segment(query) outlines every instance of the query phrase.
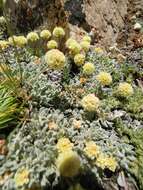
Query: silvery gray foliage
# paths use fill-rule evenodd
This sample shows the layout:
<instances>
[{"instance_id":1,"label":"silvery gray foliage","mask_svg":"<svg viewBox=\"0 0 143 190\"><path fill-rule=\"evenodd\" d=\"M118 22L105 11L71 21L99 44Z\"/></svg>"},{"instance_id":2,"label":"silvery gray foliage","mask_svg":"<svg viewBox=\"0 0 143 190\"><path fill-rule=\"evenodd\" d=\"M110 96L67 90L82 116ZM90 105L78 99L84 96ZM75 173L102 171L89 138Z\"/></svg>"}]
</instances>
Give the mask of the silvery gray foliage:
<instances>
[{"instance_id":1,"label":"silvery gray foliage","mask_svg":"<svg viewBox=\"0 0 143 190\"><path fill-rule=\"evenodd\" d=\"M94 52L90 52L87 57L88 61L94 62L95 64L96 69L95 73L96 74L100 72L101 71L105 71L111 74L113 79L114 83L118 81L122 81L127 77L125 72L127 71L128 73L128 68L126 68L130 65L127 62L123 64L119 64L115 59L111 59L107 56L101 54L97 54ZM94 74L94 79L95 77L95 76Z\"/></svg>"},{"instance_id":2,"label":"silvery gray foliage","mask_svg":"<svg viewBox=\"0 0 143 190\"><path fill-rule=\"evenodd\" d=\"M36 78L31 90L30 95L32 96L33 102L37 102L40 104L38 105L45 106L50 106L50 102L56 97L58 96L61 90L61 86L58 83L54 82L48 80L46 75L42 74L41 74Z\"/></svg>"},{"instance_id":3,"label":"silvery gray foliage","mask_svg":"<svg viewBox=\"0 0 143 190\"><path fill-rule=\"evenodd\" d=\"M122 118L123 125L127 128L125 129L131 129L135 131L139 129L143 129L143 121L142 120L138 120L131 118L129 114L125 113L127 114Z\"/></svg>"},{"instance_id":4,"label":"silvery gray foliage","mask_svg":"<svg viewBox=\"0 0 143 190\"><path fill-rule=\"evenodd\" d=\"M54 143L56 133L52 134L55 131L48 131L47 129L46 120L43 119L44 116L39 114L38 118L33 117L32 121L28 123L19 130L14 134L9 145L9 152L7 156L3 161L3 164L1 169L1 173L3 173L3 171L7 171L9 169L10 171L15 173L17 169L22 167L26 167L29 169L30 173L30 181L28 185L30 188L34 183L39 184L42 186L40 187L51 185L50 179L52 175L57 176L58 176L58 171L56 175L55 163L56 155L57 153L55 147L55 141ZM12 175L5 185L1 188L9 190L13 188L14 181L11 182L14 176ZM9 184L11 183L12 185Z\"/></svg>"},{"instance_id":5,"label":"silvery gray foliage","mask_svg":"<svg viewBox=\"0 0 143 190\"><path fill-rule=\"evenodd\" d=\"M94 52L90 52L88 55L87 59L90 61L94 62L96 67L96 73L97 73L104 70L105 71L109 72L110 73L111 73L117 69L117 67L119 72L120 66L114 59L110 59L102 54L97 54Z\"/></svg>"},{"instance_id":6,"label":"silvery gray foliage","mask_svg":"<svg viewBox=\"0 0 143 190\"><path fill-rule=\"evenodd\" d=\"M82 165L83 171L92 169L92 171L100 182L102 179L98 172L98 168L95 166L93 167L86 156L83 150L85 146L85 142L88 140L92 140L96 142L96 144L100 146L102 151L107 154L115 156L118 161L124 168L129 169L129 163L135 159L135 154L132 146L123 142L118 136L114 129L113 123L108 121L98 120L91 122L87 120L83 120L82 116L82 112L77 109L73 110L70 109L63 112L49 108L42 107L38 110L35 109L30 116L31 120L23 125L20 129L16 130L12 136L8 145L9 151L8 155L3 158L0 162L1 167L0 170L0 175L9 169L13 173L6 183L2 186L2 190L12 190L15 186L13 178L14 178L14 174L18 168L24 167L23 166L28 168L30 172L30 180L28 186L29 188L34 184L40 184L41 187L50 186L58 180L59 174L55 166L55 161L57 157L57 151L55 146L59 138L64 137L69 138L74 145L74 149L78 152L81 158ZM76 119L81 121L81 125L80 129L76 129L73 124L73 121ZM50 122L54 122L58 127L50 131L49 126ZM110 130L103 129L103 126L110 126Z\"/></svg>"},{"instance_id":7,"label":"silvery gray foliage","mask_svg":"<svg viewBox=\"0 0 143 190\"><path fill-rule=\"evenodd\" d=\"M23 72L24 83L25 87L29 89L28 93L29 93L32 99L33 104L36 106L48 106L52 105L49 103L56 98L54 97L57 97L61 91L61 87L60 82L59 84L61 74L50 70L48 70L47 65L44 61L44 58L41 58L41 62L40 64L36 64L32 61L28 64L25 63L21 64L21 65Z\"/></svg>"},{"instance_id":8,"label":"silvery gray foliage","mask_svg":"<svg viewBox=\"0 0 143 190\"><path fill-rule=\"evenodd\" d=\"M125 111L121 109L117 111L120 101L113 96L111 87L100 88L95 76L95 75L91 76L85 85L80 84L80 74L78 73L69 79L69 83L64 85L61 81L61 77L62 73L49 70L42 57L41 64L34 64L34 58L29 61L21 61L21 67L23 71L23 79L24 86L31 98L27 103L30 108L29 118L28 119L21 128L17 129L11 137L8 145L9 149L9 152L7 156L1 158L0 163L0 174L2 174L9 169L12 173L10 177L2 187L2 190L15 190L14 175L18 168L23 166L28 168L30 172L30 180L27 188L31 187L35 183L40 185L41 187L50 186L59 182L58 180L59 174L56 168L55 163L57 156L56 144L59 138L66 137L74 144L74 148L79 154L81 158L82 166L81 174L87 170L91 170L101 183L104 176L104 171L99 171L97 167L92 165L90 161L85 154L84 149L86 140L91 140L101 147L102 152L115 157L119 164L119 167L129 170L131 164L135 159L135 154L134 147L120 138L115 129L114 123L115 119L122 118L127 127L140 126L139 122L134 121L127 115ZM101 100L101 111L108 115L106 119L95 117L90 120L86 116L84 111L80 106L80 99L87 93L95 93ZM119 72L115 82L122 80L120 77L121 73L120 66L113 60L108 61L91 53L88 60L92 60L96 65L96 74L101 70L105 70L111 73L115 72ZM74 124L74 120L78 120L82 123L79 129L75 128ZM50 130L49 123L52 122L56 123L57 128ZM78 89L84 89L85 93L81 93L78 97L77 93ZM12 66L15 72L18 67L16 67L16 63L12 60Z\"/></svg>"}]
</instances>

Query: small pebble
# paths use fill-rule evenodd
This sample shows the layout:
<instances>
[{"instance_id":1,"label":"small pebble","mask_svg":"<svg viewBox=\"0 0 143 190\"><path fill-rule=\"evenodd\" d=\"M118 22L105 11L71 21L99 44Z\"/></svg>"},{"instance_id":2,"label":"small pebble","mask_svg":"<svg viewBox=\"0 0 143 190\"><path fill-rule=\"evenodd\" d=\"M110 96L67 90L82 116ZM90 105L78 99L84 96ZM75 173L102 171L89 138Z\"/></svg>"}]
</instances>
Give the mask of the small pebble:
<instances>
[{"instance_id":1,"label":"small pebble","mask_svg":"<svg viewBox=\"0 0 143 190\"><path fill-rule=\"evenodd\" d=\"M133 20L136 20L136 15L134 15L129 19Z\"/></svg>"},{"instance_id":2,"label":"small pebble","mask_svg":"<svg viewBox=\"0 0 143 190\"><path fill-rule=\"evenodd\" d=\"M141 24L137 23L134 25L134 30L136 31L140 31L142 27Z\"/></svg>"}]
</instances>

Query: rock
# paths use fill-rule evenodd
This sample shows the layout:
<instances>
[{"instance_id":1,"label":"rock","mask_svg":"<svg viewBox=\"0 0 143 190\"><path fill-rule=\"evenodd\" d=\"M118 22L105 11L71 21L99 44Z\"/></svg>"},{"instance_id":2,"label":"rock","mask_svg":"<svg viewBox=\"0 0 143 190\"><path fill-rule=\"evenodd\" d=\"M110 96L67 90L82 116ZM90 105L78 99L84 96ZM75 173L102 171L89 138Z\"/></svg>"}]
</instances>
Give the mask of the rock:
<instances>
[{"instance_id":1,"label":"rock","mask_svg":"<svg viewBox=\"0 0 143 190\"><path fill-rule=\"evenodd\" d=\"M86 1L80 0L67 0L65 4L65 10L69 12L70 13L70 17L69 21L72 25L76 25L81 28L88 32L90 32L93 28L94 30L94 34L95 38L94 42L102 45L107 47L114 44L118 35L119 30L124 26L124 16L126 15L127 11L127 6L128 0L121 0L120 3L115 1L116 0L102 0L104 1L96 0L84 0Z\"/></svg>"},{"instance_id":2,"label":"rock","mask_svg":"<svg viewBox=\"0 0 143 190\"><path fill-rule=\"evenodd\" d=\"M84 3L84 9L86 17L85 19L89 26L95 27L100 35L99 37L99 41L101 45L108 47L114 44L118 35L118 32L123 28L124 24L124 18L127 13L127 6L128 0L122 0L118 1L112 0L89 0Z\"/></svg>"},{"instance_id":3,"label":"rock","mask_svg":"<svg viewBox=\"0 0 143 190\"><path fill-rule=\"evenodd\" d=\"M134 15L129 19L135 21L137 19L136 15Z\"/></svg>"},{"instance_id":4,"label":"rock","mask_svg":"<svg viewBox=\"0 0 143 190\"><path fill-rule=\"evenodd\" d=\"M17 4L15 3L10 3L14 0L7 0L11 9L11 15L15 18L14 22L17 28L18 28L22 31L34 29L39 26L43 23L47 27L51 29L56 25L60 25L66 28L67 30L72 28L78 27L81 31L85 31L89 33L94 27L94 42L102 45L100 46L106 46L106 47L110 46L114 44L119 32L124 25L124 18L127 13L127 8L128 0L122 0L118 1L114 0L101 0L103 1L97 0L46 0L41 2L40 0L26 0L28 1L19 0Z\"/></svg>"},{"instance_id":5,"label":"rock","mask_svg":"<svg viewBox=\"0 0 143 190\"><path fill-rule=\"evenodd\" d=\"M16 29L20 30L20 32L27 32L31 30L33 30L40 26L40 27L43 25L52 30L56 25L63 26L61 27L67 28L67 22L68 24L67 18L67 14L65 10L64 9L64 0L46 0L42 1L38 0L25 0L27 1L19 0L16 4L15 0L7 0L6 7L8 13L9 13L11 20L12 25L14 25L16 31Z\"/></svg>"},{"instance_id":6,"label":"rock","mask_svg":"<svg viewBox=\"0 0 143 190\"><path fill-rule=\"evenodd\" d=\"M136 31L140 31L142 27L141 24L137 23L134 25L134 30Z\"/></svg>"}]
</instances>

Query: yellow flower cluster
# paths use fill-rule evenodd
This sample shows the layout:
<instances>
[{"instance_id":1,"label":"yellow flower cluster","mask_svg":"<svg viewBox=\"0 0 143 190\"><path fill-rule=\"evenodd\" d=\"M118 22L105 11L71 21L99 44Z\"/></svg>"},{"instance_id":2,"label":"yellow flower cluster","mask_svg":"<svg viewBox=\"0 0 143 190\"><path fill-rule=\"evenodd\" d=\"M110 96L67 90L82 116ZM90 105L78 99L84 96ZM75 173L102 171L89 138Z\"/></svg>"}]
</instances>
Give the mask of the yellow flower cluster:
<instances>
[{"instance_id":1,"label":"yellow flower cluster","mask_svg":"<svg viewBox=\"0 0 143 190\"><path fill-rule=\"evenodd\" d=\"M58 150L58 152L65 152L69 150L72 150L73 146L73 142L72 144L68 138L60 138L58 141L58 142L56 146Z\"/></svg>"},{"instance_id":2,"label":"yellow flower cluster","mask_svg":"<svg viewBox=\"0 0 143 190\"><path fill-rule=\"evenodd\" d=\"M91 43L91 37L87 35L85 35L82 40L84 41L88 41L86 42Z\"/></svg>"},{"instance_id":3,"label":"yellow flower cluster","mask_svg":"<svg viewBox=\"0 0 143 190\"><path fill-rule=\"evenodd\" d=\"M28 32L27 39L28 41L33 42L37 42L35 41L39 40L39 37L37 33L35 32L30 32L29 34Z\"/></svg>"},{"instance_id":4,"label":"yellow flower cluster","mask_svg":"<svg viewBox=\"0 0 143 190\"><path fill-rule=\"evenodd\" d=\"M71 43L75 43L77 41L71 38L69 38L66 42L66 46L68 49Z\"/></svg>"},{"instance_id":5,"label":"yellow flower cluster","mask_svg":"<svg viewBox=\"0 0 143 190\"><path fill-rule=\"evenodd\" d=\"M67 151L66 151L60 154L59 155L57 159L57 160L56 164L59 171L62 176L67 177L72 177L78 174L80 167L81 164L80 159L77 153L71 150Z\"/></svg>"},{"instance_id":6,"label":"yellow flower cluster","mask_svg":"<svg viewBox=\"0 0 143 190\"><path fill-rule=\"evenodd\" d=\"M71 54L74 55L79 54L81 50L81 48L80 44L76 41L70 38L71 39L68 39L66 43L66 47L69 49Z\"/></svg>"},{"instance_id":7,"label":"yellow flower cluster","mask_svg":"<svg viewBox=\"0 0 143 190\"><path fill-rule=\"evenodd\" d=\"M84 96L81 102L82 108L83 106L84 110L91 112L95 112L98 108L100 106L100 102L99 98L98 98L93 94L87 94L89 95Z\"/></svg>"},{"instance_id":8,"label":"yellow flower cluster","mask_svg":"<svg viewBox=\"0 0 143 190\"><path fill-rule=\"evenodd\" d=\"M61 37L65 36L65 32L63 28L61 27L55 27L53 31L53 36L57 38L61 38Z\"/></svg>"},{"instance_id":9,"label":"yellow flower cluster","mask_svg":"<svg viewBox=\"0 0 143 190\"><path fill-rule=\"evenodd\" d=\"M86 52L88 52L90 48L90 43L87 41L82 41L80 44L82 49Z\"/></svg>"},{"instance_id":10,"label":"yellow flower cluster","mask_svg":"<svg viewBox=\"0 0 143 190\"><path fill-rule=\"evenodd\" d=\"M114 172L115 171L117 167L117 163L114 157L109 156L102 153L99 146L97 145L96 144L94 141L90 141L86 143L86 148L85 146L84 151L89 158L92 159L96 159L95 163L96 165L104 170L106 168L107 168L112 171Z\"/></svg>"},{"instance_id":11,"label":"yellow flower cluster","mask_svg":"<svg viewBox=\"0 0 143 190\"><path fill-rule=\"evenodd\" d=\"M77 66L80 66L84 64L85 59L85 55L81 54L76 54L74 58L74 61Z\"/></svg>"},{"instance_id":12,"label":"yellow flower cluster","mask_svg":"<svg viewBox=\"0 0 143 190\"><path fill-rule=\"evenodd\" d=\"M95 69L95 67L93 63L88 62L84 64L86 65L83 66L83 73L87 75L90 75L94 73Z\"/></svg>"},{"instance_id":13,"label":"yellow flower cluster","mask_svg":"<svg viewBox=\"0 0 143 190\"><path fill-rule=\"evenodd\" d=\"M51 36L51 32L48 30L43 30L42 32L41 30L40 37L44 39L49 39Z\"/></svg>"},{"instance_id":14,"label":"yellow flower cluster","mask_svg":"<svg viewBox=\"0 0 143 190\"><path fill-rule=\"evenodd\" d=\"M97 158L96 162L95 162L97 166L103 169L107 168L113 172L115 172L115 171L117 167L117 163L114 157L110 157L106 155L102 154L100 154Z\"/></svg>"},{"instance_id":15,"label":"yellow flower cluster","mask_svg":"<svg viewBox=\"0 0 143 190\"><path fill-rule=\"evenodd\" d=\"M64 65L65 66L66 59L65 56L62 52L57 49L54 49L50 50L46 53L45 58L46 63L48 64L49 68L56 70L60 70L63 69Z\"/></svg>"},{"instance_id":16,"label":"yellow flower cluster","mask_svg":"<svg viewBox=\"0 0 143 190\"><path fill-rule=\"evenodd\" d=\"M16 39L16 45L19 47L24 47L27 43L27 39L23 36L17 36Z\"/></svg>"},{"instance_id":17,"label":"yellow flower cluster","mask_svg":"<svg viewBox=\"0 0 143 190\"><path fill-rule=\"evenodd\" d=\"M9 42L4 40L0 40L0 49L2 50L6 50L4 49L8 48L9 44Z\"/></svg>"},{"instance_id":18,"label":"yellow flower cluster","mask_svg":"<svg viewBox=\"0 0 143 190\"><path fill-rule=\"evenodd\" d=\"M54 40L50 40L47 44L47 48L50 49L56 49L58 46L57 42Z\"/></svg>"},{"instance_id":19,"label":"yellow flower cluster","mask_svg":"<svg viewBox=\"0 0 143 190\"><path fill-rule=\"evenodd\" d=\"M109 85L112 83L112 77L109 73L105 72L100 72L96 77L96 78L101 84L102 85L104 86Z\"/></svg>"},{"instance_id":20,"label":"yellow flower cluster","mask_svg":"<svg viewBox=\"0 0 143 190\"><path fill-rule=\"evenodd\" d=\"M132 87L129 83L125 82L123 82L119 84L117 91L120 96L125 97L131 96L133 93L134 92Z\"/></svg>"},{"instance_id":21,"label":"yellow flower cluster","mask_svg":"<svg viewBox=\"0 0 143 190\"><path fill-rule=\"evenodd\" d=\"M99 155L100 151L100 147L96 145L93 141L90 141L86 143L86 148L85 146L84 151L89 158L95 158Z\"/></svg>"},{"instance_id":22,"label":"yellow flower cluster","mask_svg":"<svg viewBox=\"0 0 143 190\"><path fill-rule=\"evenodd\" d=\"M8 39L10 44L13 45L17 46L18 47L24 47L27 43L27 39L23 36L12 36L14 37L9 37L9 39Z\"/></svg>"},{"instance_id":23,"label":"yellow flower cluster","mask_svg":"<svg viewBox=\"0 0 143 190\"><path fill-rule=\"evenodd\" d=\"M14 180L17 187L23 186L23 185L28 183L29 181L29 172L26 168L22 168L18 170L15 175Z\"/></svg>"}]
</instances>

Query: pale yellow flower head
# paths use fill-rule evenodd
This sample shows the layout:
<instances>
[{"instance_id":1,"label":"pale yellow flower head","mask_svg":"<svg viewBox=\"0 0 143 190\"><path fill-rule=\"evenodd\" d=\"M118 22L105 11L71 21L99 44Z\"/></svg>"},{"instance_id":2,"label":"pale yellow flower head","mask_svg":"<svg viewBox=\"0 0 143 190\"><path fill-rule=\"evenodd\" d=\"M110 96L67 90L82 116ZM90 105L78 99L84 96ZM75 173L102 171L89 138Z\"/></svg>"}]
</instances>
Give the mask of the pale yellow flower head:
<instances>
[{"instance_id":1,"label":"pale yellow flower head","mask_svg":"<svg viewBox=\"0 0 143 190\"><path fill-rule=\"evenodd\" d=\"M48 30L42 30L40 34L40 37L44 39L49 39L51 36L51 32Z\"/></svg>"},{"instance_id":2,"label":"pale yellow flower head","mask_svg":"<svg viewBox=\"0 0 143 190\"><path fill-rule=\"evenodd\" d=\"M103 169L107 168L106 167L106 156L102 153L100 154L99 154L95 163L97 166Z\"/></svg>"},{"instance_id":3,"label":"pale yellow flower head","mask_svg":"<svg viewBox=\"0 0 143 190\"><path fill-rule=\"evenodd\" d=\"M0 49L3 50L4 50L9 47L9 42L4 40L0 40Z\"/></svg>"},{"instance_id":4,"label":"pale yellow flower head","mask_svg":"<svg viewBox=\"0 0 143 190\"><path fill-rule=\"evenodd\" d=\"M77 41L71 38L69 38L66 42L66 46L68 49L71 43L75 43Z\"/></svg>"},{"instance_id":5,"label":"pale yellow flower head","mask_svg":"<svg viewBox=\"0 0 143 190\"><path fill-rule=\"evenodd\" d=\"M67 49L68 48L69 49L71 54L74 55L79 54L81 50L81 46L80 45L77 41L70 39L66 42Z\"/></svg>"},{"instance_id":6,"label":"pale yellow flower head","mask_svg":"<svg viewBox=\"0 0 143 190\"><path fill-rule=\"evenodd\" d=\"M125 82L123 82L119 84L117 91L120 96L125 97L131 96L134 92L132 87L129 83Z\"/></svg>"},{"instance_id":7,"label":"pale yellow flower head","mask_svg":"<svg viewBox=\"0 0 143 190\"><path fill-rule=\"evenodd\" d=\"M87 75L90 75L94 73L95 69L95 67L93 63L88 62L84 64L83 69L83 73Z\"/></svg>"},{"instance_id":8,"label":"pale yellow flower head","mask_svg":"<svg viewBox=\"0 0 143 190\"><path fill-rule=\"evenodd\" d=\"M96 164L97 166L103 169L107 168L113 172L115 172L115 171L117 167L117 163L115 159L116 158L110 157L108 156L102 153L103 154L99 154L98 158L97 156Z\"/></svg>"},{"instance_id":9,"label":"pale yellow flower head","mask_svg":"<svg viewBox=\"0 0 143 190\"><path fill-rule=\"evenodd\" d=\"M14 42L17 47L24 47L27 43L27 39L23 36L15 36L14 38Z\"/></svg>"},{"instance_id":10,"label":"pale yellow flower head","mask_svg":"<svg viewBox=\"0 0 143 190\"><path fill-rule=\"evenodd\" d=\"M81 104L84 109L85 110L90 112L94 112L98 110L96 109L98 109L100 105L100 101L99 98L98 98L93 94L89 94L85 96L84 96L81 102Z\"/></svg>"},{"instance_id":11,"label":"pale yellow flower head","mask_svg":"<svg viewBox=\"0 0 143 190\"><path fill-rule=\"evenodd\" d=\"M35 32L30 32L29 34L28 32L27 39L28 41L33 42L37 42L35 41L39 40L39 37L37 33Z\"/></svg>"},{"instance_id":12,"label":"pale yellow flower head","mask_svg":"<svg viewBox=\"0 0 143 190\"><path fill-rule=\"evenodd\" d=\"M17 187L18 187L22 186L28 183L29 181L29 172L26 168L22 168L18 170L15 175L14 180Z\"/></svg>"},{"instance_id":13,"label":"pale yellow flower head","mask_svg":"<svg viewBox=\"0 0 143 190\"><path fill-rule=\"evenodd\" d=\"M57 165L57 167L61 175L65 177L73 177L78 174L80 167L80 163L81 165L80 159L77 153L73 151L68 151L64 152L60 154L59 155L59 156L56 163Z\"/></svg>"},{"instance_id":14,"label":"pale yellow flower head","mask_svg":"<svg viewBox=\"0 0 143 190\"><path fill-rule=\"evenodd\" d=\"M65 152L69 150L72 150L73 146L73 142L72 144L68 138L60 138L58 141L56 146L58 150L58 152Z\"/></svg>"},{"instance_id":15,"label":"pale yellow flower head","mask_svg":"<svg viewBox=\"0 0 143 190\"><path fill-rule=\"evenodd\" d=\"M109 85L112 83L112 75L111 77L110 73L104 72L100 72L96 77L96 78L100 83L100 84L104 86Z\"/></svg>"},{"instance_id":16,"label":"pale yellow flower head","mask_svg":"<svg viewBox=\"0 0 143 190\"><path fill-rule=\"evenodd\" d=\"M88 52L90 48L90 43L87 41L82 41L80 44L82 49L86 52Z\"/></svg>"},{"instance_id":17,"label":"pale yellow flower head","mask_svg":"<svg viewBox=\"0 0 143 190\"><path fill-rule=\"evenodd\" d=\"M100 147L97 145L96 145L94 141L90 141L86 143L86 148L85 146L84 151L89 158L95 158L99 155L100 151Z\"/></svg>"},{"instance_id":18,"label":"pale yellow flower head","mask_svg":"<svg viewBox=\"0 0 143 190\"><path fill-rule=\"evenodd\" d=\"M57 42L54 40L50 40L49 42L48 40L47 47L49 49L56 49L58 46Z\"/></svg>"},{"instance_id":19,"label":"pale yellow flower head","mask_svg":"<svg viewBox=\"0 0 143 190\"><path fill-rule=\"evenodd\" d=\"M82 40L84 41L88 41L86 42L91 43L91 37L87 35L85 35Z\"/></svg>"},{"instance_id":20,"label":"pale yellow flower head","mask_svg":"<svg viewBox=\"0 0 143 190\"><path fill-rule=\"evenodd\" d=\"M53 31L53 36L57 38L61 38L61 37L65 36L65 32L63 28L61 27L55 27Z\"/></svg>"},{"instance_id":21,"label":"pale yellow flower head","mask_svg":"<svg viewBox=\"0 0 143 190\"><path fill-rule=\"evenodd\" d=\"M50 50L46 53L45 58L46 63L48 64L49 68L56 70L60 70L64 68L66 61L65 55L60 51L57 49L54 49Z\"/></svg>"},{"instance_id":22,"label":"pale yellow flower head","mask_svg":"<svg viewBox=\"0 0 143 190\"><path fill-rule=\"evenodd\" d=\"M85 55L81 54L76 54L74 58L74 61L77 66L80 66L84 64L85 59Z\"/></svg>"},{"instance_id":23,"label":"pale yellow flower head","mask_svg":"<svg viewBox=\"0 0 143 190\"><path fill-rule=\"evenodd\" d=\"M117 167L117 163L114 157L108 157L108 159L106 161L107 168L112 171L115 172L115 171Z\"/></svg>"}]
</instances>

